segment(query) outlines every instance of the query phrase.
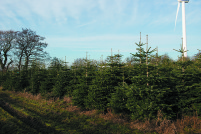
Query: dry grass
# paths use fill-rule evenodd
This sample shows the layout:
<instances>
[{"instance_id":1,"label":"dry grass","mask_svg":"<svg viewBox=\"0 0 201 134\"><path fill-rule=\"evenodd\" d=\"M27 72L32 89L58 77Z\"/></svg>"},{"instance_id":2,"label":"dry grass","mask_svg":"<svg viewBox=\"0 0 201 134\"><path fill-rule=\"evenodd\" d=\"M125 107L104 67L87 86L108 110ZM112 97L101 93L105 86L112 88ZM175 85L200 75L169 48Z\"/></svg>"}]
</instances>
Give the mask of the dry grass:
<instances>
[{"instance_id":1,"label":"dry grass","mask_svg":"<svg viewBox=\"0 0 201 134\"><path fill-rule=\"evenodd\" d=\"M91 117L96 115L98 111L96 110L90 110L88 111L81 111L80 114L83 115L90 116Z\"/></svg>"},{"instance_id":2,"label":"dry grass","mask_svg":"<svg viewBox=\"0 0 201 134\"><path fill-rule=\"evenodd\" d=\"M133 129L137 129L140 130L156 132L162 134L173 134L180 133L178 134L195 133L201 133L201 120L197 117L199 116L186 116L182 119L177 119L176 121L166 120L168 119L163 119L161 115L161 111L160 113L159 111L157 120L154 120L150 121L146 120L145 122L135 121L130 123L130 127Z\"/></svg>"},{"instance_id":3,"label":"dry grass","mask_svg":"<svg viewBox=\"0 0 201 134\"><path fill-rule=\"evenodd\" d=\"M173 134L177 133L176 127L175 126L173 122L169 120L164 119L163 121L158 124L156 123L159 121L155 120L150 121L146 120L145 122L135 121L130 123L130 127L133 129L136 129L144 131L152 132L156 132L162 134Z\"/></svg>"},{"instance_id":4,"label":"dry grass","mask_svg":"<svg viewBox=\"0 0 201 134\"><path fill-rule=\"evenodd\" d=\"M81 109L79 107L71 105L70 105L64 109L68 110L66 111L77 113L81 112Z\"/></svg>"},{"instance_id":5,"label":"dry grass","mask_svg":"<svg viewBox=\"0 0 201 134\"><path fill-rule=\"evenodd\" d=\"M147 132L154 132L162 134L173 134L180 133L178 134L193 133L199 133L201 134L201 119L199 119L197 115L193 116L186 116L182 119L178 119L175 121L168 120L164 118L160 110L158 113L158 118L155 120L150 120L152 121L147 120L143 122L138 120L130 122L130 121L121 114L117 114L113 113L109 108L107 114L100 113L96 110L82 111L79 107L75 106L72 105L72 98L70 97L64 97L63 99L63 103L59 104L60 105L64 105L68 104L65 108L61 108L64 110L68 110L67 111L76 113L82 115L84 115L92 117L96 116L105 120L111 121L114 123L125 125L128 123L131 129L136 129L141 130ZM46 104L48 104L59 103L59 98L46 100L41 98L43 97L39 94L37 95L33 95L29 93L25 92L12 92L21 97L24 97L30 99L36 100L42 102L46 102Z\"/></svg>"},{"instance_id":6,"label":"dry grass","mask_svg":"<svg viewBox=\"0 0 201 134\"><path fill-rule=\"evenodd\" d=\"M66 97L66 95L63 99L64 102L68 103L72 103L72 97Z\"/></svg>"},{"instance_id":7,"label":"dry grass","mask_svg":"<svg viewBox=\"0 0 201 134\"><path fill-rule=\"evenodd\" d=\"M123 124L127 124L128 122L126 118L122 118L122 116L123 115L119 114L112 113L112 110L110 109L107 110L109 111L105 114L101 113L99 116L99 117L104 119L107 120L114 122L112 123Z\"/></svg>"},{"instance_id":8,"label":"dry grass","mask_svg":"<svg viewBox=\"0 0 201 134\"><path fill-rule=\"evenodd\" d=\"M72 105L72 97L70 97L64 96L63 100L63 104L68 104L66 108L64 109L70 112L79 113L81 112L81 109L79 107Z\"/></svg>"},{"instance_id":9,"label":"dry grass","mask_svg":"<svg viewBox=\"0 0 201 134\"><path fill-rule=\"evenodd\" d=\"M15 94L15 95L29 99L36 100L42 100L42 97L40 93L36 95L34 95L30 93L23 91L25 92L18 92L10 91L10 92Z\"/></svg>"},{"instance_id":10,"label":"dry grass","mask_svg":"<svg viewBox=\"0 0 201 134\"><path fill-rule=\"evenodd\" d=\"M185 131L187 131L193 133L199 133L201 134L201 120L196 116L185 116L184 118L180 120L178 119L175 123L175 125L179 133L185 133Z\"/></svg>"}]
</instances>

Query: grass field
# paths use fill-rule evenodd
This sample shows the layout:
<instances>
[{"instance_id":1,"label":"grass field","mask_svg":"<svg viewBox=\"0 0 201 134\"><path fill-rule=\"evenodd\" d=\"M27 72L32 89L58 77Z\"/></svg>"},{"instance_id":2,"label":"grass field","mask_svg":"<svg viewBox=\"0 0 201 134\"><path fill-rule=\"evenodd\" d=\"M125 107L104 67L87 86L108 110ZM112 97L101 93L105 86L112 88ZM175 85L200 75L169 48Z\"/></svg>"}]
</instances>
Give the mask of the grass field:
<instances>
[{"instance_id":1,"label":"grass field","mask_svg":"<svg viewBox=\"0 0 201 134\"><path fill-rule=\"evenodd\" d=\"M72 105L71 98L67 97L61 100L60 99L52 100L47 100L43 99L40 95L34 96L28 93L5 91L0 90L0 134L35 134L39 133L44 134L93 134L134 134L147 133L145 134L158 133L201 133L201 120L196 117L186 117L182 120L178 120L174 122L167 120L163 119L159 116L158 120L152 121L147 121L143 122L135 121L130 121L126 116L114 114L110 111L106 114L104 114L100 111L94 110L88 111L84 111Z\"/></svg>"}]
</instances>

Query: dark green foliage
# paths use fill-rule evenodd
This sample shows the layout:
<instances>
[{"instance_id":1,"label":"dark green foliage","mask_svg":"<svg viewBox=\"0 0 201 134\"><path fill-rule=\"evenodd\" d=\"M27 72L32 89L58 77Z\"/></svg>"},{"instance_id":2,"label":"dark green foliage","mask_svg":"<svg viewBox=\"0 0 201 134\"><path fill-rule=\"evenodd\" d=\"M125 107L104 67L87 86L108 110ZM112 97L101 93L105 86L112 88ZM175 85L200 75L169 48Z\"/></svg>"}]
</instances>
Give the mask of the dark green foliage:
<instances>
[{"instance_id":1,"label":"dark green foliage","mask_svg":"<svg viewBox=\"0 0 201 134\"><path fill-rule=\"evenodd\" d=\"M123 72L121 67L124 65L119 61L121 61L121 57L120 55L116 55L114 56L108 56L107 62L109 62L105 65L101 65L98 72L97 70L95 74L96 76L92 81L92 85L89 86L89 92L87 102L86 101L87 108L93 108L97 109L102 110L106 113L108 106L109 108L109 104L112 94L115 93L115 87L119 85L118 84L123 82L123 76L122 72Z\"/></svg>"},{"instance_id":2,"label":"dark green foliage","mask_svg":"<svg viewBox=\"0 0 201 134\"><path fill-rule=\"evenodd\" d=\"M142 46L146 45L140 42L137 44L138 43L134 43L139 47L135 49L138 51L134 54L131 53L133 57L132 60L132 62L137 63L141 63L139 64L147 62L146 61L146 53L143 47Z\"/></svg>"},{"instance_id":3,"label":"dark green foliage","mask_svg":"<svg viewBox=\"0 0 201 134\"><path fill-rule=\"evenodd\" d=\"M24 82L22 81L20 73L17 71L13 71L12 74L12 84L13 90L18 91L22 90L21 82L22 83Z\"/></svg>"},{"instance_id":4,"label":"dark green foliage","mask_svg":"<svg viewBox=\"0 0 201 134\"><path fill-rule=\"evenodd\" d=\"M0 85L2 85L5 79L4 78L3 72L0 72Z\"/></svg>"},{"instance_id":5,"label":"dark green foliage","mask_svg":"<svg viewBox=\"0 0 201 134\"><path fill-rule=\"evenodd\" d=\"M17 72L19 71L11 71L13 72L8 72L5 74L4 74L2 78L3 78L3 80L2 84L4 88L4 89L8 90L19 91L25 90L24 89L29 86L28 75L27 71Z\"/></svg>"},{"instance_id":6,"label":"dark green foliage","mask_svg":"<svg viewBox=\"0 0 201 134\"><path fill-rule=\"evenodd\" d=\"M24 70L25 71L21 71L20 74L20 85L22 90L23 90L30 85L29 81L30 77L28 75L28 71Z\"/></svg>"},{"instance_id":7,"label":"dark green foliage","mask_svg":"<svg viewBox=\"0 0 201 134\"><path fill-rule=\"evenodd\" d=\"M40 92L42 96L45 96L46 94L51 92L53 88L53 87L55 84L55 77L51 74L47 74L43 82L42 80L40 83L41 84L40 87Z\"/></svg>"},{"instance_id":8,"label":"dark green foliage","mask_svg":"<svg viewBox=\"0 0 201 134\"><path fill-rule=\"evenodd\" d=\"M30 85L29 89L30 87L30 92L33 94L38 94L40 91L40 87L42 82L45 81L46 76L47 78L46 70L40 69L42 70L31 70L33 71L32 74L30 81Z\"/></svg>"},{"instance_id":9,"label":"dark green foliage","mask_svg":"<svg viewBox=\"0 0 201 134\"><path fill-rule=\"evenodd\" d=\"M66 91L66 95L67 95L71 97L73 96L73 91L77 89L78 80L76 76L75 77L75 73L74 70L69 70L68 73L69 76L67 77L69 77L68 86L65 87Z\"/></svg>"},{"instance_id":10,"label":"dark green foliage","mask_svg":"<svg viewBox=\"0 0 201 134\"><path fill-rule=\"evenodd\" d=\"M156 98L156 94L153 94L154 90L152 87L145 87L147 86L142 87L138 87L134 85L130 85L127 91L126 90L126 95L128 98L127 103L126 105L128 109L129 109L132 114L132 119L138 119L140 120L151 119L155 118L158 110L159 110L159 106L157 105L157 101L159 100L155 100Z\"/></svg>"},{"instance_id":11,"label":"dark green foliage","mask_svg":"<svg viewBox=\"0 0 201 134\"><path fill-rule=\"evenodd\" d=\"M64 96L68 91L67 90L68 85L69 87L69 83L71 79L70 79L71 77L69 71L65 70L67 71L62 71L62 70L58 72L56 82L53 88L53 95L56 97L60 97L60 98Z\"/></svg>"},{"instance_id":12,"label":"dark green foliage","mask_svg":"<svg viewBox=\"0 0 201 134\"><path fill-rule=\"evenodd\" d=\"M108 101L109 95L109 90L111 90L107 87L101 87L97 85L94 85L90 86L88 97L87 100L88 98L87 102L89 102L87 106L90 108L102 110L107 110L107 104L110 102Z\"/></svg>"},{"instance_id":13,"label":"dark green foliage","mask_svg":"<svg viewBox=\"0 0 201 134\"><path fill-rule=\"evenodd\" d=\"M86 108L86 104L84 103L88 100L86 100L87 98L88 92L89 94L88 90L88 86L85 84L87 83L83 84L85 83L81 84L77 84L76 87L76 88L73 92L73 101L74 105L76 105L84 109Z\"/></svg>"},{"instance_id":14,"label":"dark green foliage","mask_svg":"<svg viewBox=\"0 0 201 134\"><path fill-rule=\"evenodd\" d=\"M73 104L85 109L98 109L106 112L108 108L112 108L117 113L123 113L130 114L132 118L140 120L157 118L158 111L161 111L165 118L170 119L175 119L180 118L184 115L193 115L197 110L197 114L201 114L201 89L201 71L198 66L198 62L191 61L187 60L174 62L167 58L162 58L156 63L154 62L147 65L144 63L136 63L132 65L126 65L121 62L119 55L109 56L107 61L108 62L99 66L93 65L88 61L85 61L87 65L73 66L71 70L68 70L63 67L56 68L52 67L48 69L43 69L34 66L26 71L16 72L18 71L8 72L2 75L2 83L4 88L8 90L21 91L25 89L35 94L40 93L46 97L49 93L51 97L59 97L61 98L65 95L73 97Z\"/></svg>"},{"instance_id":15,"label":"dark green foliage","mask_svg":"<svg viewBox=\"0 0 201 134\"><path fill-rule=\"evenodd\" d=\"M84 60L84 64L86 65L83 65L83 60L82 63L80 66L76 66L78 65L72 67L73 69L72 74L74 74L74 77L71 77L71 86L73 90L72 97L73 95L73 100L74 104L75 104L80 107L84 109L92 108L93 106L91 105L93 105L90 100L92 98L88 99L88 94L90 93L90 89L92 85L93 87L94 76L96 72L96 66L92 64L91 63L90 61L86 60Z\"/></svg>"},{"instance_id":16,"label":"dark green foliage","mask_svg":"<svg viewBox=\"0 0 201 134\"><path fill-rule=\"evenodd\" d=\"M137 52L133 54L129 63L123 63L121 59L122 55L116 54L113 56L108 56L105 62L99 63L85 59L79 59L75 61L70 69L67 68L62 61L57 58L53 58L50 66L46 69L42 68L39 64L33 61L31 67L26 66L26 69L19 72L15 71L9 71L0 75L1 83L6 90L22 91L25 90L35 94L41 93L44 97L57 97L61 98L66 95L73 98L73 103L83 109L97 109L106 112L108 108L111 108L114 112L127 114L131 115L132 119L143 120L147 119L150 120L156 118L158 111L161 111L165 119L173 119L182 118L182 116L186 115L201 114L201 66L200 53L192 60L182 57L177 61L173 61L166 55L158 56L157 53L155 57L151 54L157 49L150 50L151 47L145 51L143 47L145 44L141 43L137 44Z\"/></svg>"},{"instance_id":17,"label":"dark green foliage","mask_svg":"<svg viewBox=\"0 0 201 134\"><path fill-rule=\"evenodd\" d=\"M112 93L110 101L109 106L110 107L115 111L113 112L120 113L128 113L126 114L130 113L130 112L126 106L126 105L128 98L126 94L127 90L129 90L129 87L126 83L125 86L119 86L115 87L115 90L117 90L113 93Z\"/></svg>"},{"instance_id":18,"label":"dark green foliage","mask_svg":"<svg viewBox=\"0 0 201 134\"><path fill-rule=\"evenodd\" d=\"M2 85L5 90L12 90L12 79L11 72L7 72L9 73L4 74L2 78L3 80Z\"/></svg>"},{"instance_id":19,"label":"dark green foliage","mask_svg":"<svg viewBox=\"0 0 201 134\"><path fill-rule=\"evenodd\" d=\"M58 76L57 72L58 72L57 68L51 67L53 68L48 68L50 69L46 70L46 73L44 81L39 82L41 83L40 89L40 93L44 96L48 95L47 94L47 93L51 93L56 82Z\"/></svg>"}]
</instances>

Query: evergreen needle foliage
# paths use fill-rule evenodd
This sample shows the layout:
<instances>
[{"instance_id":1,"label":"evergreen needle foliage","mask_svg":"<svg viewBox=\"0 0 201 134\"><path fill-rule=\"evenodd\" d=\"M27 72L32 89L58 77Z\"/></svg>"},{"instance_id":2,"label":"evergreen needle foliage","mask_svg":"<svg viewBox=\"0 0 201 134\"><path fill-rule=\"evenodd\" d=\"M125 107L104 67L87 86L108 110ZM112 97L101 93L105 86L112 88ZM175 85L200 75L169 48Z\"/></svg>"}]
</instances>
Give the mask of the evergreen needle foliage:
<instances>
[{"instance_id":1,"label":"evergreen needle foliage","mask_svg":"<svg viewBox=\"0 0 201 134\"><path fill-rule=\"evenodd\" d=\"M159 110L164 116L164 118L174 120L181 118L185 115L193 115L196 110L199 116L201 112L201 55L199 52L193 59L185 58L182 56L176 61L171 60L167 55L158 56L158 54L154 55L155 49L151 50L151 46L145 50L143 47L146 45L140 42L136 43L137 51L135 54L131 54L131 60L126 63L122 63L122 55L118 54L108 56L104 63L86 59L77 59L71 67L66 67L65 63L56 58L52 58L51 65L47 68L43 67L43 64L35 57L36 60L31 61L28 55L24 56L26 64L25 68L18 68L2 72L0 78L1 84L5 90L20 91L26 91L36 95L40 93L47 98L62 98L65 96L72 96L73 104L84 109L95 109L103 111L105 115L110 108L116 113L123 113L129 115L132 119L139 120L149 120L156 119ZM177 51L183 55L183 49ZM32 40L34 45L34 41L38 46L37 40ZM23 32L29 31L28 29ZM45 38L41 38L42 41Z\"/></svg>"}]
</instances>

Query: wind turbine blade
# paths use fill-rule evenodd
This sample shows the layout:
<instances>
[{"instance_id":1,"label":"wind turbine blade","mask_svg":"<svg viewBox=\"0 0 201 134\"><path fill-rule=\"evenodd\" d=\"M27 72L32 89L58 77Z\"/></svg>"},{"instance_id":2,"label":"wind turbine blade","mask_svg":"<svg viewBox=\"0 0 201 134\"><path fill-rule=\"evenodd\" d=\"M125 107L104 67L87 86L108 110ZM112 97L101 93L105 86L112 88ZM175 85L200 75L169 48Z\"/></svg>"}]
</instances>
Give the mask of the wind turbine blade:
<instances>
[{"instance_id":1,"label":"wind turbine blade","mask_svg":"<svg viewBox=\"0 0 201 134\"><path fill-rule=\"evenodd\" d=\"M176 15L175 24L175 29L176 27L177 19L180 6L180 2L178 2L178 6Z\"/></svg>"}]
</instances>

